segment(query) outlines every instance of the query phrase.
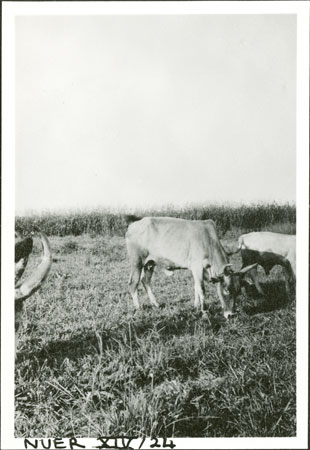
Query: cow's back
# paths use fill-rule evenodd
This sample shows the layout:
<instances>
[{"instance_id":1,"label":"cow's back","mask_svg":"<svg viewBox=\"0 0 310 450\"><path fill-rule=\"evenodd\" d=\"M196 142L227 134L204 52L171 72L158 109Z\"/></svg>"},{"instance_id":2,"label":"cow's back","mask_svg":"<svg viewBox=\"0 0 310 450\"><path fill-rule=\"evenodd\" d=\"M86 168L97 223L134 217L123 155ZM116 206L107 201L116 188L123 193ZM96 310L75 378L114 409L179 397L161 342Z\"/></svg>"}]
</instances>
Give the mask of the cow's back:
<instances>
[{"instance_id":1,"label":"cow's back","mask_svg":"<svg viewBox=\"0 0 310 450\"><path fill-rule=\"evenodd\" d=\"M146 217L133 223L128 228L126 236L127 247L134 247L144 255L147 254L158 260L164 258L182 267L188 266L190 260L194 257L199 258L203 258L210 247L210 238L213 233L214 223L211 221L195 221L175 218L163 217Z\"/></svg>"},{"instance_id":2,"label":"cow's back","mask_svg":"<svg viewBox=\"0 0 310 450\"><path fill-rule=\"evenodd\" d=\"M268 252L277 254L287 258L288 253L294 251L296 244L296 236L270 232L252 232L247 234L240 236L239 241L239 247L242 249L249 249L260 252Z\"/></svg>"}]
</instances>

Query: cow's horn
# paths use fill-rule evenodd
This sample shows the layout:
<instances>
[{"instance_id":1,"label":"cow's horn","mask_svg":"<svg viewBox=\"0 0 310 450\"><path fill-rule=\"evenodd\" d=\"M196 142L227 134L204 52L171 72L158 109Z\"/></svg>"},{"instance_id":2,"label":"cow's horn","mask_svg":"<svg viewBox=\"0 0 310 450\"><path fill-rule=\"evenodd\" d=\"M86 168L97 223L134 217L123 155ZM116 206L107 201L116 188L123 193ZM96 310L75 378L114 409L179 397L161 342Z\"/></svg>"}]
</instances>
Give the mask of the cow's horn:
<instances>
[{"instance_id":1,"label":"cow's horn","mask_svg":"<svg viewBox=\"0 0 310 450\"><path fill-rule=\"evenodd\" d=\"M238 275L243 275L249 271L257 267L258 263L254 263L254 264L247 266L241 269L241 270L235 273Z\"/></svg>"},{"instance_id":2,"label":"cow's horn","mask_svg":"<svg viewBox=\"0 0 310 450\"><path fill-rule=\"evenodd\" d=\"M25 299L34 293L40 286L44 280L47 276L51 267L52 262L52 258L50 245L48 239L44 233L38 233L40 234L43 251L43 257L41 262L34 272L29 275L18 288L15 289L15 300Z\"/></svg>"}]
</instances>

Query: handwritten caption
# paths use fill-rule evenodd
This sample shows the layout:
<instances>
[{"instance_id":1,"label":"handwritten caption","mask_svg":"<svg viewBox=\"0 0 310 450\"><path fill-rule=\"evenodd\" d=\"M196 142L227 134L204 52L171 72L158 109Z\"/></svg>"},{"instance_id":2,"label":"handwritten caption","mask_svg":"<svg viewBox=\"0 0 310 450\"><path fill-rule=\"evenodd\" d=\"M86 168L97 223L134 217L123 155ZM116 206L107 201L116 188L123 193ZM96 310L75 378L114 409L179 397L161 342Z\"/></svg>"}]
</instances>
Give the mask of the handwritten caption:
<instances>
[{"instance_id":1,"label":"handwritten caption","mask_svg":"<svg viewBox=\"0 0 310 450\"><path fill-rule=\"evenodd\" d=\"M108 437L98 437L94 445L90 447L82 444L74 437L66 439L57 438L53 439L49 438L43 439L32 439L24 438L24 449L68 449L72 450L81 449L124 449L129 450L152 449L156 448L165 449L174 449L176 446L171 439L154 437L150 438L140 438L136 436L127 437L119 436Z\"/></svg>"}]
</instances>

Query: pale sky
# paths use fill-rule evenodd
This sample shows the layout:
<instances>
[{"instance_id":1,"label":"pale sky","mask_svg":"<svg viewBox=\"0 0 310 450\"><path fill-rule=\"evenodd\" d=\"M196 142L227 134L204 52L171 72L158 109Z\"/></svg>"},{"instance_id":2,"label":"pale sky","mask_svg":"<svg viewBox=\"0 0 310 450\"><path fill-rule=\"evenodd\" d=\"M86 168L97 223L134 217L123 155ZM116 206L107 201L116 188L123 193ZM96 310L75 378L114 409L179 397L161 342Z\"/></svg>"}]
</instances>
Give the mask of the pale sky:
<instances>
[{"instance_id":1,"label":"pale sky","mask_svg":"<svg viewBox=\"0 0 310 450\"><path fill-rule=\"evenodd\" d=\"M154 206L166 204L275 201L294 202L296 193L296 15L277 15L97 16L19 16L16 20L16 209L18 213L33 210L89 208L107 206L117 207Z\"/></svg>"}]
</instances>

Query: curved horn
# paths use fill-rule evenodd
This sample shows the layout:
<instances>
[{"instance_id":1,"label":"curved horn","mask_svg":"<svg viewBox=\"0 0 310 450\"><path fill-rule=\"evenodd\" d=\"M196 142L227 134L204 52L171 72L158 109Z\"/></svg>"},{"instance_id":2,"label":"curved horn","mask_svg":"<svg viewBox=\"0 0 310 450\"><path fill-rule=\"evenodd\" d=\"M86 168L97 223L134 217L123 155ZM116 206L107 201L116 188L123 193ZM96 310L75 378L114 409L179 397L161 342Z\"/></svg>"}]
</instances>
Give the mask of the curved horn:
<instances>
[{"instance_id":1,"label":"curved horn","mask_svg":"<svg viewBox=\"0 0 310 450\"><path fill-rule=\"evenodd\" d=\"M247 266L241 269L240 271L234 273L237 275L244 275L249 271L257 267L258 265L258 263L254 263L254 264Z\"/></svg>"},{"instance_id":2,"label":"curved horn","mask_svg":"<svg viewBox=\"0 0 310 450\"><path fill-rule=\"evenodd\" d=\"M48 239L44 233L38 233L40 234L43 251L43 257L41 262L34 272L27 277L20 286L15 289L15 300L23 300L32 295L40 286L47 276L51 267L52 262L52 258L50 245Z\"/></svg>"}]
</instances>

